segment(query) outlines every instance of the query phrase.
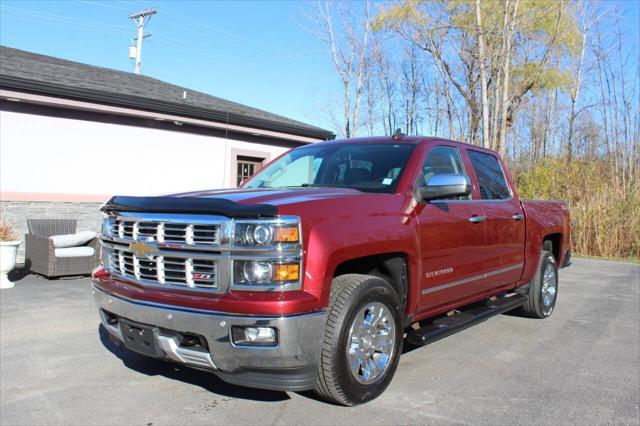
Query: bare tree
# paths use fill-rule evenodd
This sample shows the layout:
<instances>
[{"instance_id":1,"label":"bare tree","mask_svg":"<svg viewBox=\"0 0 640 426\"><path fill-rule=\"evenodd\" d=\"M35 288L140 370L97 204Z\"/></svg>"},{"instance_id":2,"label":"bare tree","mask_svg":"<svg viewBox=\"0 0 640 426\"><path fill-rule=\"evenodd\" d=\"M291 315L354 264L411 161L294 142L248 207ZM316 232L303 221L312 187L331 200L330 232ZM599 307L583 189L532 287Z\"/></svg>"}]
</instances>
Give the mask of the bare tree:
<instances>
[{"instance_id":1,"label":"bare tree","mask_svg":"<svg viewBox=\"0 0 640 426\"><path fill-rule=\"evenodd\" d=\"M582 84L582 74L584 65L588 39L592 26L600 17L593 14L593 10L589 9L590 3L580 0L577 3L581 35L579 50L572 65L572 73L575 77L572 79L569 90L570 105L569 125L567 139L567 145L568 161L571 161L573 154L574 136L576 119L579 113L589 107L577 110Z\"/></svg>"},{"instance_id":2,"label":"bare tree","mask_svg":"<svg viewBox=\"0 0 640 426\"><path fill-rule=\"evenodd\" d=\"M500 124L500 129L499 138L496 144L497 149L503 156L506 151L506 143L507 121L509 117L509 112L511 99L509 90L511 63L511 58L512 42L519 4L519 0L515 0L512 11L509 10L510 4L510 0L505 0L504 22L503 29L503 57L502 86L501 93L502 97L500 106L502 114Z\"/></svg>"},{"instance_id":3,"label":"bare tree","mask_svg":"<svg viewBox=\"0 0 640 426\"><path fill-rule=\"evenodd\" d=\"M418 113L418 108L419 96L422 91L422 77L423 71L418 61L416 49L414 45L408 45L405 49L405 54L402 66L402 102L404 110L404 120L405 118L404 129L406 134L418 134L418 122L420 121Z\"/></svg>"},{"instance_id":4,"label":"bare tree","mask_svg":"<svg viewBox=\"0 0 640 426\"><path fill-rule=\"evenodd\" d=\"M372 30L369 0L363 3L339 2L327 1L315 4L311 13L307 15L307 20L311 25L309 31L326 44L331 56L333 66L341 82L343 99L343 122L338 132L346 137L356 136L361 124L361 106L363 97L364 87L371 71L371 65L370 56L373 50L371 35Z\"/></svg>"},{"instance_id":5,"label":"bare tree","mask_svg":"<svg viewBox=\"0 0 640 426\"><path fill-rule=\"evenodd\" d=\"M489 148L490 144L489 135L489 104L487 90L486 58L485 55L485 38L482 25L481 10L481 0L475 0L475 9L477 30L478 48L478 59L480 75L481 87L482 122L482 143L485 148Z\"/></svg>"}]
</instances>

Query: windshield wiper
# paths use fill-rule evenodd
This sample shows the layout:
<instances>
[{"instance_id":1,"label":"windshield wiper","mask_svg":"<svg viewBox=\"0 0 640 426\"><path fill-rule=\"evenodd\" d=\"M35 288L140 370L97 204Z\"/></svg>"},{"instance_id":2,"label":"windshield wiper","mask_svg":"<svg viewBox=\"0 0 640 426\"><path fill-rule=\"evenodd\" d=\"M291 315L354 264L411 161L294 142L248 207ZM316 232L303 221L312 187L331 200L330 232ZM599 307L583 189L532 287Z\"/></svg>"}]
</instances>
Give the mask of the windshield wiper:
<instances>
[{"instance_id":1,"label":"windshield wiper","mask_svg":"<svg viewBox=\"0 0 640 426\"><path fill-rule=\"evenodd\" d=\"M320 185L305 183L298 185L294 185L282 186L285 188L300 188L319 187L332 187L328 185Z\"/></svg>"}]
</instances>

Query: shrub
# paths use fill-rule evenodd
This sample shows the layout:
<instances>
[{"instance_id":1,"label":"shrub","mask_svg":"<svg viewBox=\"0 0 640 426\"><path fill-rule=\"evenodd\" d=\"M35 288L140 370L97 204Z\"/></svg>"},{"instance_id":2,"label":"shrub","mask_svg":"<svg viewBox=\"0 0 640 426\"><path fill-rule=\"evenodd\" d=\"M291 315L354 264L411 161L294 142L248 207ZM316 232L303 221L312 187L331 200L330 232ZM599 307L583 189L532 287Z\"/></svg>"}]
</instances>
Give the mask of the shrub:
<instances>
[{"instance_id":1,"label":"shrub","mask_svg":"<svg viewBox=\"0 0 640 426\"><path fill-rule=\"evenodd\" d=\"M625 189L617 182L604 162L597 160L575 160L571 163L559 158L548 158L526 171L517 165L513 167L517 187L520 197L526 199L553 199L566 201L571 213L572 227L572 245L575 254L616 258L640 259L640 185L635 181Z\"/></svg>"},{"instance_id":2,"label":"shrub","mask_svg":"<svg viewBox=\"0 0 640 426\"><path fill-rule=\"evenodd\" d=\"M13 241L17 240L17 236L14 232L12 227L7 221L0 219L0 241Z\"/></svg>"}]
</instances>

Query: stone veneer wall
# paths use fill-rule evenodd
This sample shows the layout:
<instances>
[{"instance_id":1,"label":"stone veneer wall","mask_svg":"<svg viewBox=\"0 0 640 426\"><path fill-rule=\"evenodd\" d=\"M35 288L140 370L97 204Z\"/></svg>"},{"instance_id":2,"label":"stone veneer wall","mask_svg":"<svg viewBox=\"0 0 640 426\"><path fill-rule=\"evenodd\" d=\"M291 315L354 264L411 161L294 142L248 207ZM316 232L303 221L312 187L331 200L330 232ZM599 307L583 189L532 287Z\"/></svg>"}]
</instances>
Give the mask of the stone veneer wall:
<instances>
[{"instance_id":1,"label":"stone veneer wall","mask_svg":"<svg viewBox=\"0 0 640 426\"><path fill-rule=\"evenodd\" d=\"M99 210L101 203L91 202L74 202L10 201L0 200L0 217L8 221L13 227L15 232L23 242L19 248L17 262L24 263L24 235L28 232L27 225L27 219L77 219L77 231L90 230L99 232L101 228L101 216Z\"/></svg>"}]
</instances>

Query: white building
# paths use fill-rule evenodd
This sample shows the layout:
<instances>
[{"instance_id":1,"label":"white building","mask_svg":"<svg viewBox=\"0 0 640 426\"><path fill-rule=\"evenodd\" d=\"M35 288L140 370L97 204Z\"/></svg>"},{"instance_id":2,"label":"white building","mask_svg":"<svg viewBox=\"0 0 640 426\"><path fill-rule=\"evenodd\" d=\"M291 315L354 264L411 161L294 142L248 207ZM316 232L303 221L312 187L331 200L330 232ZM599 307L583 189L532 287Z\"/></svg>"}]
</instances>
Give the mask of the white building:
<instances>
[{"instance_id":1,"label":"white building","mask_svg":"<svg viewBox=\"0 0 640 426\"><path fill-rule=\"evenodd\" d=\"M132 195L153 195L209 188L235 187L262 165L290 148L335 137L331 132L280 116L140 75L83 64L0 46L0 214L11 222L19 233L25 232L27 217L71 217L79 219L79 229L95 229L98 223L97 206L113 194Z\"/></svg>"}]
</instances>

